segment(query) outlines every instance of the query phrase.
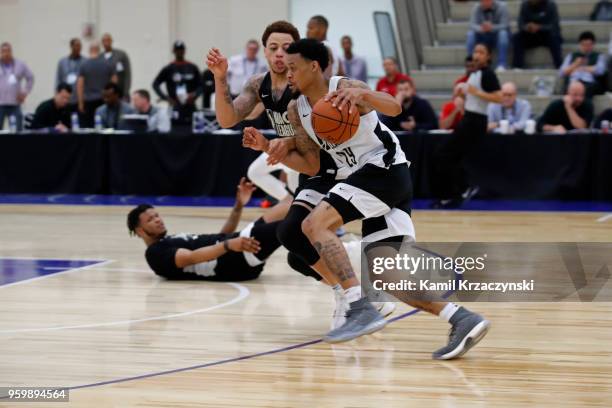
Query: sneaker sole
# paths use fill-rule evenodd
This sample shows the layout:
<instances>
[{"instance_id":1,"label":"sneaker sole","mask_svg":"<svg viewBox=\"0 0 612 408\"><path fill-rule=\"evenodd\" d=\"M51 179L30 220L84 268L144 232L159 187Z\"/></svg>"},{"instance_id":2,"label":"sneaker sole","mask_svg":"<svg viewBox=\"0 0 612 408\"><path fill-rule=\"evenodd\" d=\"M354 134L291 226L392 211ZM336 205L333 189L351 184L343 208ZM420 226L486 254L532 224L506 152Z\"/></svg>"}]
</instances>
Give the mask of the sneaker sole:
<instances>
[{"instance_id":1,"label":"sneaker sole","mask_svg":"<svg viewBox=\"0 0 612 408\"><path fill-rule=\"evenodd\" d=\"M349 336L343 337L331 337L325 336L323 339L324 342L329 343L338 343L350 341L361 336L371 334L378 331L383 329L387 324L387 320L381 319L374 322L367 326L362 330L358 332L353 333Z\"/></svg>"},{"instance_id":2,"label":"sneaker sole","mask_svg":"<svg viewBox=\"0 0 612 408\"><path fill-rule=\"evenodd\" d=\"M457 358L463 355L482 340L488 332L490 325L490 321L484 320L479 323L467 334L459 345L452 351L441 356L434 356L433 358L437 360L448 360Z\"/></svg>"}]
</instances>

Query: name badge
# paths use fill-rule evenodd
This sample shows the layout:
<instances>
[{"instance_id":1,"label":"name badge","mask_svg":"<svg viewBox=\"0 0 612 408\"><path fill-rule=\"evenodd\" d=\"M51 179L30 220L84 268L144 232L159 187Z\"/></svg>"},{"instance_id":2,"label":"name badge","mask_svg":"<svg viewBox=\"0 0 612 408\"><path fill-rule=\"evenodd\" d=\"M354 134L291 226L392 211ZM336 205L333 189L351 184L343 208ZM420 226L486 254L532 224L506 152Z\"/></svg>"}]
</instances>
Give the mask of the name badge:
<instances>
[{"instance_id":1,"label":"name badge","mask_svg":"<svg viewBox=\"0 0 612 408\"><path fill-rule=\"evenodd\" d=\"M8 79L8 83L12 85L17 84L17 78L14 73L10 74Z\"/></svg>"},{"instance_id":2,"label":"name badge","mask_svg":"<svg viewBox=\"0 0 612 408\"><path fill-rule=\"evenodd\" d=\"M122 63L121 62L117 62L116 67L116 71L118 72L122 72L124 71L124 67Z\"/></svg>"},{"instance_id":3,"label":"name badge","mask_svg":"<svg viewBox=\"0 0 612 408\"><path fill-rule=\"evenodd\" d=\"M77 76L76 73L69 73L66 78L66 82L70 85L71 85L75 84L77 80Z\"/></svg>"}]
</instances>

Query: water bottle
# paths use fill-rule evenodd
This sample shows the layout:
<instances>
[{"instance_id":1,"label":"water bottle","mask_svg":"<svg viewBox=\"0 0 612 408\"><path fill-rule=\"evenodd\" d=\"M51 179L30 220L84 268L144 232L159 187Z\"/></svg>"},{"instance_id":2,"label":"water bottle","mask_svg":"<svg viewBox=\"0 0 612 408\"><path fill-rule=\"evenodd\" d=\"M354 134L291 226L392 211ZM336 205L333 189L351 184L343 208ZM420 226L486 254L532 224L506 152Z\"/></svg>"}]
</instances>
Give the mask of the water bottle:
<instances>
[{"instance_id":1,"label":"water bottle","mask_svg":"<svg viewBox=\"0 0 612 408\"><path fill-rule=\"evenodd\" d=\"M97 114L96 113L94 120L94 126L96 131L101 131L103 130L103 126L102 119L101 115Z\"/></svg>"},{"instance_id":2,"label":"water bottle","mask_svg":"<svg viewBox=\"0 0 612 408\"><path fill-rule=\"evenodd\" d=\"M610 122L607 120L603 120L601 123L601 132L604 134L608 134L610 129Z\"/></svg>"},{"instance_id":3,"label":"water bottle","mask_svg":"<svg viewBox=\"0 0 612 408\"><path fill-rule=\"evenodd\" d=\"M14 115L10 115L9 118L9 129L11 133L17 133L18 129L17 124L17 117Z\"/></svg>"},{"instance_id":4,"label":"water bottle","mask_svg":"<svg viewBox=\"0 0 612 408\"><path fill-rule=\"evenodd\" d=\"M76 112L71 114L71 128L72 132L76 133L79 132L80 129L79 118L78 114Z\"/></svg>"}]
</instances>

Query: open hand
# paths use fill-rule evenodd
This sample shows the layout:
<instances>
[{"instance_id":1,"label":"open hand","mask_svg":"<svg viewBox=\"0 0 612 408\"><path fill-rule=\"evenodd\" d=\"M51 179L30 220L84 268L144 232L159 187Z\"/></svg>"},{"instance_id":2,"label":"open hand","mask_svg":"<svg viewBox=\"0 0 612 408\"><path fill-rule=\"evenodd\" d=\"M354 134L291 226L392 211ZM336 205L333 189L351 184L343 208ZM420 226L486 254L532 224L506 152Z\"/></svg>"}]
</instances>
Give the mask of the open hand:
<instances>
[{"instance_id":1,"label":"open hand","mask_svg":"<svg viewBox=\"0 0 612 408\"><path fill-rule=\"evenodd\" d=\"M259 252L260 248L260 243L253 238L249 237L237 237L227 241L229 247L231 251L238 252L246 252L255 253Z\"/></svg>"},{"instance_id":2,"label":"open hand","mask_svg":"<svg viewBox=\"0 0 612 408\"><path fill-rule=\"evenodd\" d=\"M226 57L216 48L212 48L207 55L206 62L208 69L213 73L215 77L224 78L226 77L228 70L228 61Z\"/></svg>"},{"instance_id":3,"label":"open hand","mask_svg":"<svg viewBox=\"0 0 612 408\"><path fill-rule=\"evenodd\" d=\"M255 185L251 182L247 181L246 177L242 177L238 186L237 185L236 201L242 206L244 206L250 201L252 194L256 189Z\"/></svg>"}]
</instances>

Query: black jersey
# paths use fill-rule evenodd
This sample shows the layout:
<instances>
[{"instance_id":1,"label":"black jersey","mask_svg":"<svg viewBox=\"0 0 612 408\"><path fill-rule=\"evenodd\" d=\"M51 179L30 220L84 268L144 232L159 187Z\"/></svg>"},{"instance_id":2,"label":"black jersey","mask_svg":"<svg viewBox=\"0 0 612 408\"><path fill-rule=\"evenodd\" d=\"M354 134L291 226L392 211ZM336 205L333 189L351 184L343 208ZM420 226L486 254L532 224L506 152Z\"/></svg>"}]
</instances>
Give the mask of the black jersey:
<instances>
[{"instance_id":1,"label":"black jersey","mask_svg":"<svg viewBox=\"0 0 612 408\"><path fill-rule=\"evenodd\" d=\"M288 137L295 136L295 131L288 118L288 114L287 110L289 102L292 100L292 92L288 84L283 93L282 96L279 100L275 100L273 96L272 83L270 72L265 75L259 90L259 96L266 109L266 112L272 126L280 137Z\"/></svg>"},{"instance_id":2,"label":"black jersey","mask_svg":"<svg viewBox=\"0 0 612 408\"><path fill-rule=\"evenodd\" d=\"M214 260L182 268L177 268L175 260L176 252L180 249L196 250L200 248L213 245L217 243L238 236L234 234L206 234L202 235L188 234L168 235L147 248L145 255L148 264L156 274L170 280L199 280L222 281L241 281L257 278L263 269L263 264L252 267L248 264L243 254L239 252L229 252Z\"/></svg>"}]
</instances>

